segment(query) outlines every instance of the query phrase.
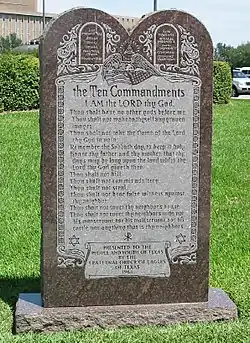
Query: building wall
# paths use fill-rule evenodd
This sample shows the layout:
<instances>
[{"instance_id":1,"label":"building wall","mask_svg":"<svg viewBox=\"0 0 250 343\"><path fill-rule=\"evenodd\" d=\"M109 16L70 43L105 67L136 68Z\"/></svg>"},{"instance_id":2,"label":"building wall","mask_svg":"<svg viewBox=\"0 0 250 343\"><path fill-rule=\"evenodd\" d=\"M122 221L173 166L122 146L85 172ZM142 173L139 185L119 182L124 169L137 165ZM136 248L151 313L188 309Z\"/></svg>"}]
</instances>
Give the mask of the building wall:
<instances>
[{"instance_id":1,"label":"building wall","mask_svg":"<svg viewBox=\"0 0 250 343\"><path fill-rule=\"evenodd\" d=\"M43 30L43 20L42 15L36 14L37 13L31 14L9 13L5 13L1 12L0 15L0 36L5 37L12 33L16 33L17 37L21 39L23 43L27 43L32 40L38 38L42 34ZM46 16L46 24L51 20L52 16Z\"/></svg>"},{"instance_id":2,"label":"building wall","mask_svg":"<svg viewBox=\"0 0 250 343\"><path fill-rule=\"evenodd\" d=\"M0 36L5 37L12 33L16 33L17 37L21 39L23 43L27 43L35 39L39 38L43 31L43 18L41 13L34 12L29 13L25 13L9 12L0 11ZM115 16L124 26L128 30L132 29L138 20L137 18ZM46 23L48 23L56 14L50 14L46 16Z\"/></svg>"},{"instance_id":3,"label":"building wall","mask_svg":"<svg viewBox=\"0 0 250 343\"><path fill-rule=\"evenodd\" d=\"M37 0L0 0L0 12L15 12L20 13L18 12L25 13L34 12L34 14L37 10Z\"/></svg>"}]
</instances>

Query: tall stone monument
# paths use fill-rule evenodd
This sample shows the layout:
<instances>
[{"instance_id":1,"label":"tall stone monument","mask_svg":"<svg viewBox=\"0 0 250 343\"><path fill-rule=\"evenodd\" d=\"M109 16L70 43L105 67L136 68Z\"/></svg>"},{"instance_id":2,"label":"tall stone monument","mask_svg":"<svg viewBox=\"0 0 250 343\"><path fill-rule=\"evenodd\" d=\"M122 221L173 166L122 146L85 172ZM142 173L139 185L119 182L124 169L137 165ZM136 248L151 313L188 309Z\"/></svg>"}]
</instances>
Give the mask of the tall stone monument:
<instances>
[{"instance_id":1,"label":"tall stone monument","mask_svg":"<svg viewBox=\"0 0 250 343\"><path fill-rule=\"evenodd\" d=\"M208 32L198 20L189 14L174 10L157 12L145 17L129 34L115 18L99 10L82 8L69 11L62 15L51 24L41 42L41 131L42 153L41 169L42 239L42 295L21 295L17 305L16 320L18 332L33 330L39 331L91 327L116 327L124 325L161 324L180 322L228 319L237 316L237 308L223 291L208 288L212 115L212 67L213 47Z\"/></svg>"}]
</instances>

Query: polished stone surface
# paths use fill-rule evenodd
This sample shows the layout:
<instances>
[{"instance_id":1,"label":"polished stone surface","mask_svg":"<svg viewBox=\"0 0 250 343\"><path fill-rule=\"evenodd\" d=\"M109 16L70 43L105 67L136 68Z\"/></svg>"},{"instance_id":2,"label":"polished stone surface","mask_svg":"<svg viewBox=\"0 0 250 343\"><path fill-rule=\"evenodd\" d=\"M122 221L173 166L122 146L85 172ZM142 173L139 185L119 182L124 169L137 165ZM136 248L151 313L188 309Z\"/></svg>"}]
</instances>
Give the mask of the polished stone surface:
<instances>
[{"instance_id":1,"label":"polished stone surface","mask_svg":"<svg viewBox=\"0 0 250 343\"><path fill-rule=\"evenodd\" d=\"M209 299L207 303L185 304L135 305L113 306L83 307L78 308L74 307L68 308L45 308L41 307L41 294L21 294L17 304L16 313L16 333L35 332L47 332L66 331L74 329L78 329L97 328L106 329L122 327L150 325L164 325L180 323L187 323L212 321L227 320L237 318L237 308L224 291L220 289L211 288L209 291Z\"/></svg>"},{"instance_id":2,"label":"polished stone surface","mask_svg":"<svg viewBox=\"0 0 250 343\"><path fill-rule=\"evenodd\" d=\"M212 118L212 66L213 48L211 39L205 27L194 17L186 13L174 10L157 12L147 16L129 34L115 18L99 10L81 8L66 12L53 21L41 41L41 140L42 144L41 181L42 225L43 230L42 247L42 299L45 307L96 306L204 302L208 299L210 203ZM160 163L155 159L140 169L142 162L135 163L136 172L132 171L131 162L120 164L124 167L130 165L130 170L121 172L120 179L151 178L156 184L145 183L145 194L152 194L143 198L143 186L129 187L125 190L134 191L128 197L121 188L116 194L87 196L85 190L80 198L80 188L76 188L70 193L69 188L88 179L94 181L94 169L99 163L88 160L86 166L92 177L78 175L76 181L69 181L69 174L75 169L82 167L85 163L71 160L73 150L84 152L89 159L91 151L99 153L102 149L83 146L76 139L84 136L86 130L99 131L119 143L130 139L126 134L113 132L119 130L126 132L144 128L149 133L144 137L131 138L132 150L124 150L120 144L116 152L135 153L135 143L143 145L159 143L165 147L171 143L171 138L163 139L163 133L171 126L171 131L179 130L176 146L185 145L185 161L181 161L183 167L177 166L177 161ZM96 103L96 109L112 109L116 83L122 89L139 90L145 88L152 92L156 88L168 90L170 108L181 111L178 118L182 120L187 116L185 124L154 123L161 117L174 118L177 113L153 114L153 122L149 124L124 123L119 126L108 122L118 115L118 111L106 116L107 121L103 126L104 114L85 112L92 107L93 100L106 100L111 102ZM86 205L97 205L97 214L93 206L89 218L101 220L115 215L117 219L125 222L131 218L123 212L118 216L118 210L110 210L115 203L120 206L155 205L162 206L179 205L183 215L175 215L173 227L151 229L142 223L142 227L123 228L113 229L87 228ZM127 266L109 253L109 244L120 248L126 246L132 261ZM72 129L74 110L86 111L75 116L91 120L92 128ZM182 190L187 194L179 201L177 196L170 198L164 192L159 196L153 192ZM123 100L145 100L142 91L139 96L122 96ZM164 216L171 224L171 218L161 211L160 215L152 214L154 220ZM107 189L118 176L106 176ZM111 166L119 166L119 162L109 162L105 168L109 174ZM100 202L108 206L107 216L100 207ZM78 199L86 201L78 212ZM96 139L92 133L90 139L95 138L90 144L97 144L98 132ZM158 102L163 93L157 93L156 98ZM119 113L120 119L129 116ZM184 220L184 226L175 224ZM159 138L155 139L156 132L160 132ZM110 151L110 147L105 147L104 152ZM171 146L169 152L176 154ZM75 139L69 150L68 145ZM84 121L76 125L86 125ZM98 192L96 187L91 193ZM141 258L143 252L146 258Z\"/></svg>"}]
</instances>

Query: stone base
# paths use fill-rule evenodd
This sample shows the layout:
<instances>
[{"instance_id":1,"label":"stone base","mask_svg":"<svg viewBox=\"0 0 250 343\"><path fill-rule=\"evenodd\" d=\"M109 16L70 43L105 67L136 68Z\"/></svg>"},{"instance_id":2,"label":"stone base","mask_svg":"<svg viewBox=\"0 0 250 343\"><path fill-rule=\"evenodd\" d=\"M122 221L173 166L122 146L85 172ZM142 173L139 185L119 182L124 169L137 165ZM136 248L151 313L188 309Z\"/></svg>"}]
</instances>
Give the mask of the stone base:
<instances>
[{"instance_id":1,"label":"stone base","mask_svg":"<svg viewBox=\"0 0 250 343\"><path fill-rule=\"evenodd\" d=\"M227 320L237 318L237 308L224 291L220 289L211 288L209 291L209 301L205 303L179 304L134 305L104 306L82 307L54 308L45 308L41 307L41 294L21 294L17 303L15 317L16 333L33 332L47 332L66 331L74 329L97 328L113 328L133 326L159 325L163 325L186 322L201 322L208 321Z\"/></svg>"}]
</instances>

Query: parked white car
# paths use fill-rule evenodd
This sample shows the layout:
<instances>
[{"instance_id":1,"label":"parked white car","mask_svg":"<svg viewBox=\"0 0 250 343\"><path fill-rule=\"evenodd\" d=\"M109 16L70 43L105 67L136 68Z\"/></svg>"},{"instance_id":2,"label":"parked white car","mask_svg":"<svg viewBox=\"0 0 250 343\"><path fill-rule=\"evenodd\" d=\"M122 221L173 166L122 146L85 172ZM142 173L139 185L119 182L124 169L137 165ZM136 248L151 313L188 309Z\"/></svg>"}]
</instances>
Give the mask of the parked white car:
<instances>
[{"instance_id":1,"label":"parked white car","mask_svg":"<svg viewBox=\"0 0 250 343\"><path fill-rule=\"evenodd\" d=\"M250 96L250 80L244 73L237 69L236 71L236 69L232 71L233 76L232 95L234 97L236 97L242 94L249 94Z\"/></svg>"},{"instance_id":2,"label":"parked white car","mask_svg":"<svg viewBox=\"0 0 250 343\"><path fill-rule=\"evenodd\" d=\"M250 67L243 67L239 68L236 68L236 70L238 70L245 74L249 79L250 77Z\"/></svg>"}]
</instances>

